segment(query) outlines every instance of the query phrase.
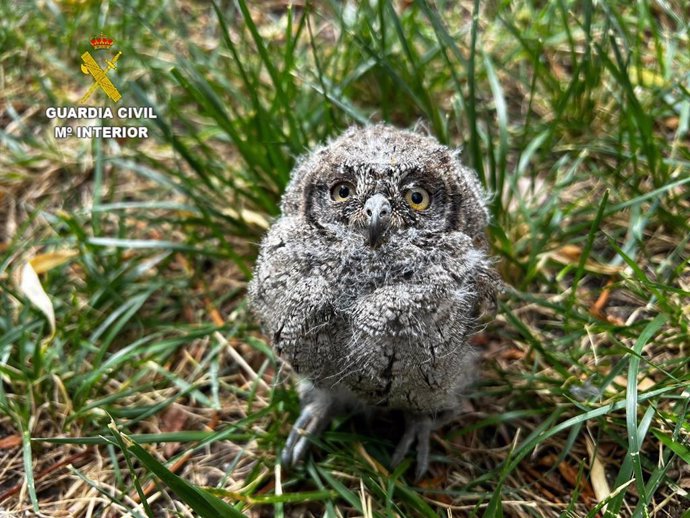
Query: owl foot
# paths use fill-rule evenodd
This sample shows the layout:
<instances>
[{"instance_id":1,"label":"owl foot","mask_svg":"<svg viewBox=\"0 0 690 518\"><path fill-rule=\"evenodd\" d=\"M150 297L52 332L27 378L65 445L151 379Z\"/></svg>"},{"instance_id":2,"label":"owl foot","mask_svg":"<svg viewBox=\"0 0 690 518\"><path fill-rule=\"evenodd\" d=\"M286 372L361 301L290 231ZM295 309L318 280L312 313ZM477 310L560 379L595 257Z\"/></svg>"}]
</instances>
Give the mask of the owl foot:
<instances>
[{"instance_id":1,"label":"owl foot","mask_svg":"<svg viewBox=\"0 0 690 518\"><path fill-rule=\"evenodd\" d=\"M320 435L330 422L332 417L332 406L327 402L317 398L315 401L311 401L302 408L300 415L291 430L284 448L281 453L281 459L283 466L290 467L295 465L304 458L309 446L310 436L316 436Z\"/></svg>"},{"instance_id":2,"label":"owl foot","mask_svg":"<svg viewBox=\"0 0 690 518\"><path fill-rule=\"evenodd\" d=\"M424 475L428 468L429 446L431 432L433 425L432 419L427 416L423 416L412 414L406 414L406 429L395 450L391 460L392 466L397 466L401 462L408 452L415 439L417 443L417 453L415 475L415 480L420 480Z\"/></svg>"}]
</instances>

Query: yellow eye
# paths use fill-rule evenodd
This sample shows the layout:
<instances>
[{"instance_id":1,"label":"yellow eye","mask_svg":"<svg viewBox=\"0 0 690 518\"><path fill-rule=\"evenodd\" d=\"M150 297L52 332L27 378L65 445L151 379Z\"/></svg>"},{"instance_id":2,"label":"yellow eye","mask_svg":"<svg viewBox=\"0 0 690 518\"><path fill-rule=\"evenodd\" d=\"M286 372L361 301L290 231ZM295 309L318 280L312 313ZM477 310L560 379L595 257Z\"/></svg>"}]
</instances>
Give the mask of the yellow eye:
<instances>
[{"instance_id":1,"label":"yellow eye","mask_svg":"<svg viewBox=\"0 0 690 518\"><path fill-rule=\"evenodd\" d=\"M355 192L355 188L353 184L349 182L340 182L333 186L331 190L331 198L336 202L343 202L350 198Z\"/></svg>"},{"instance_id":2,"label":"yellow eye","mask_svg":"<svg viewBox=\"0 0 690 518\"><path fill-rule=\"evenodd\" d=\"M411 208L415 210L420 211L426 210L429 206L431 201L429 193L425 189L417 187L415 187L406 191L405 198L408 204Z\"/></svg>"}]
</instances>

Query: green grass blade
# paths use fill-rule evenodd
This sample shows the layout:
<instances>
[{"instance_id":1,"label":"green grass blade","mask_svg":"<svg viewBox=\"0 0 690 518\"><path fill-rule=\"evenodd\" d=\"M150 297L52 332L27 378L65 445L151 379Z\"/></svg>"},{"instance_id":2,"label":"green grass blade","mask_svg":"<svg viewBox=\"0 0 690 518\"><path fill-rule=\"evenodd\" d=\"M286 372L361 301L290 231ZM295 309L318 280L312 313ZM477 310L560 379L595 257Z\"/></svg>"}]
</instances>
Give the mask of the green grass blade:
<instances>
[{"instance_id":1,"label":"green grass blade","mask_svg":"<svg viewBox=\"0 0 690 518\"><path fill-rule=\"evenodd\" d=\"M628 440L628 451L631 459L639 496L644 505L648 505L647 496L640 457L640 443L638 435L638 425L637 421L638 403L637 377L640 363L639 355L646 344L659 330L666 321L666 317L660 314L647 325L638 338L633 349L638 354L631 356L629 363L626 397L626 421Z\"/></svg>"},{"instance_id":2,"label":"green grass blade","mask_svg":"<svg viewBox=\"0 0 690 518\"><path fill-rule=\"evenodd\" d=\"M187 503L201 518L239 518L244 516L241 512L209 492L191 484L169 470L142 447L120 432L113 426L111 430L116 439L120 439L121 448L129 452L171 489L179 499Z\"/></svg>"},{"instance_id":3,"label":"green grass blade","mask_svg":"<svg viewBox=\"0 0 690 518\"><path fill-rule=\"evenodd\" d=\"M33 462L30 431L25 427L22 431L22 454L24 469L24 473L29 495L33 510L36 514L40 512L34 477Z\"/></svg>"}]
</instances>

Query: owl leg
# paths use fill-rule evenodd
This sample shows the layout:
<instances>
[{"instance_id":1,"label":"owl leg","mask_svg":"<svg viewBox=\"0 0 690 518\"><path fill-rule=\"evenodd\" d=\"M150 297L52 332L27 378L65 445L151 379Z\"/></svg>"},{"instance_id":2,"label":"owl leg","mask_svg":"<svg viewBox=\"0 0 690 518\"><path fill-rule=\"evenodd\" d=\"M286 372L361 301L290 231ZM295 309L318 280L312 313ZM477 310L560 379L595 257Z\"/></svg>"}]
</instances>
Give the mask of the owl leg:
<instances>
[{"instance_id":1,"label":"owl leg","mask_svg":"<svg viewBox=\"0 0 690 518\"><path fill-rule=\"evenodd\" d=\"M397 466L403 459L408 452L415 439L417 443L417 454L415 476L416 480L420 480L426 472L428 468L429 446L431 431L434 423L430 417L416 414L406 414L406 427L402 437L397 446L394 452L391 462L393 466Z\"/></svg>"},{"instance_id":2,"label":"owl leg","mask_svg":"<svg viewBox=\"0 0 690 518\"><path fill-rule=\"evenodd\" d=\"M333 414L333 399L321 391L312 390L302 394L303 406L300 415L291 430L281 456L282 464L287 467L293 466L303 459L308 449L310 441L310 436L319 436L331 421Z\"/></svg>"}]
</instances>

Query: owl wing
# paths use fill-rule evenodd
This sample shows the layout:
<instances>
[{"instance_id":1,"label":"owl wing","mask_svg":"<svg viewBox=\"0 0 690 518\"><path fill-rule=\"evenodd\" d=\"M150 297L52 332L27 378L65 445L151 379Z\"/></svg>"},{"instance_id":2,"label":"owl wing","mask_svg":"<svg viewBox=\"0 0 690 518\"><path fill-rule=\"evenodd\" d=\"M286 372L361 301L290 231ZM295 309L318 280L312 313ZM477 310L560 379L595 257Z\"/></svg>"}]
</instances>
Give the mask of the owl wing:
<instances>
[{"instance_id":1,"label":"owl wing","mask_svg":"<svg viewBox=\"0 0 690 518\"><path fill-rule=\"evenodd\" d=\"M290 363L296 371L314 376L323 366L323 360L332 337L330 324L334 317L332 302L334 294L332 282L328 277L327 259L319 255L315 250L319 245L313 241L318 240L298 218L284 217L274 224L263 242L255 271L255 275L249 286L250 304L263 324L277 353Z\"/></svg>"}]
</instances>

